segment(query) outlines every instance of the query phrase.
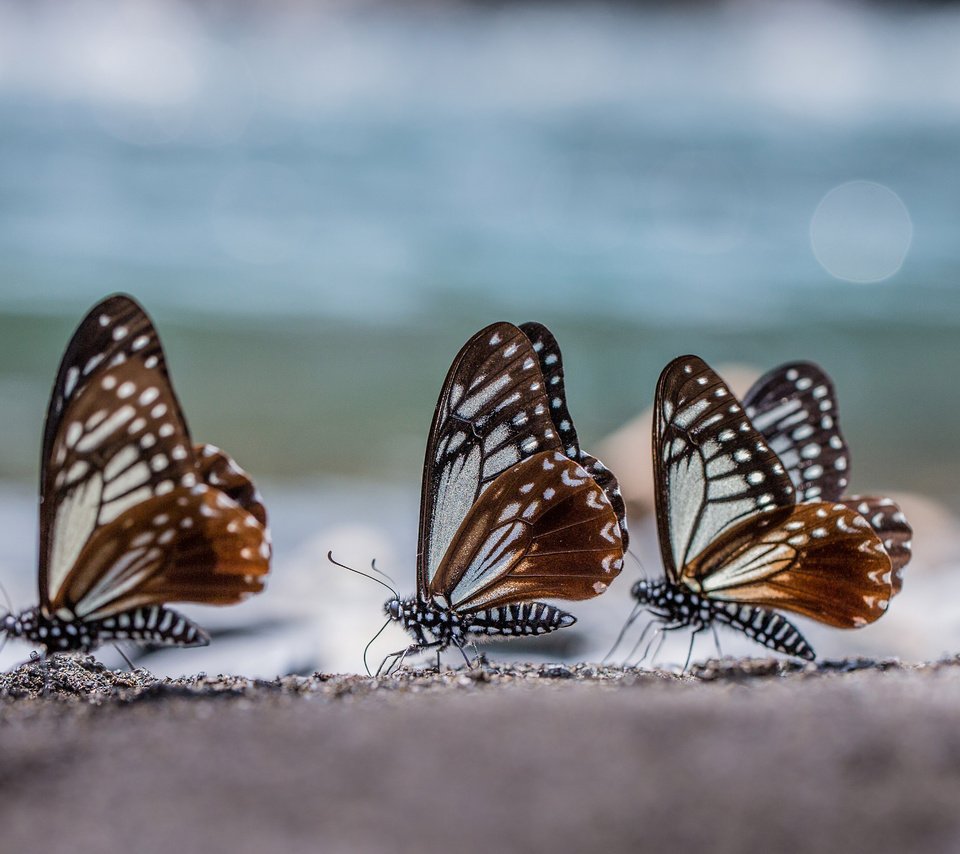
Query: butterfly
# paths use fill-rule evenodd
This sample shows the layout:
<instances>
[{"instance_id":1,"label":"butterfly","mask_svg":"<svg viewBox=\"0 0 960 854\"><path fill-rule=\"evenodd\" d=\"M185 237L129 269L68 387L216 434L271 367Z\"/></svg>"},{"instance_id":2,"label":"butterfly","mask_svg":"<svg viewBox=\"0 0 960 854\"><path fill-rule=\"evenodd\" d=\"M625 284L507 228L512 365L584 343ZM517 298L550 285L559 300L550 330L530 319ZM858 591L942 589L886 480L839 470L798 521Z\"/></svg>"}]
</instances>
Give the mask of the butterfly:
<instances>
[{"instance_id":1,"label":"butterfly","mask_svg":"<svg viewBox=\"0 0 960 854\"><path fill-rule=\"evenodd\" d=\"M797 628L774 609L790 611L839 628L860 627L879 619L903 584L900 574L910 555L910 529L902 513L890 499L841 495L847 484L849 454L838 427L833 385L820 369L807 363L786 364L762 377L740 403L710 367L695 355L673 360L663 371L656 390L653 439L656 519L666 578L653 582L643 580L634 584L632 595L668 629L692 626L695 634L717 623L728 625L773 650L812 661L816 654Z\"/></svg>"},{"instance_id":2,"label":"butterfly","mask_svg":"<svg viewBox=\"0 0 960 854\"><path fill-rule=\"evenodd\" d=\"M385 613L413 636L414 644L392 657L398 662L408 653L455 646L463 653L463 646L482 637L540 635L574 624L574 616L538 599L582 600L601 594L621 571L627 540L624 507L615 476L596 459L582 450L566 404L561 356L554 336L541 324L527 323L518 327L501 321L474 334L456 356L443 385L427 443L422 484L416 595L404 600L397 594L385 604Z\"/></svg>"},{"instance_id":3,"label":"butterfly","mask_svg":"<svg viewBox=\"0 0 960 854\"><path fill-rule=\"evenodd\" d=\"M225 453L210 445L194 445L170 380L158 335L146 313L132 298L116 294L94 307L80 324L64 354L50 400L43 438L40 487L39 607L2 617L0 631L45 647L47 652L92 650L104 643L121 640L184 646L205 645L209 640L204 630L165 603L178 601L227 606L261 590L270 565L271 551L265 508L248 475Z\"/></svg>"}]
</instances>

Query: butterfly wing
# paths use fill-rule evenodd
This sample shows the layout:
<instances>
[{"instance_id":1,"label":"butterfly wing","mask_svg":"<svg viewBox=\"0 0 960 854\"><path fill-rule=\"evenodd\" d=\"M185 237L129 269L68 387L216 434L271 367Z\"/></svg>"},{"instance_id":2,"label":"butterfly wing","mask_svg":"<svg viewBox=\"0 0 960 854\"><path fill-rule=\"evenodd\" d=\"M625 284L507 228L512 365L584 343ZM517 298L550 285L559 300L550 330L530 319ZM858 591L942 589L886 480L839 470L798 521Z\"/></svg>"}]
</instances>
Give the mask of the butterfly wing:
<instances>
[{"instance_id":1,"label":"butterfly wing","mask_svg":"<svg viewBox=\"0 0 960 854\"><path fill-rule=\"evenodd\" d=\"M183 515L174 502L202 485L204 471L198 461L182 412L170 382L158 336L146 313L130 298L115 295L96 306L81 323L65 353L53 391L45 428L41 480L40 602L45 612L70 611L97 590L97 603L133 589L150 574L133 572L138 584L123 576L123 591L107 591L105 579L122 577L111 573L112 536L119 545L147 534L150 519ZM164 558L191 553L187 541L207 533L220 536L220 529L199 525L178 544L161 543ZM213 583L206 585L209 598L198 599L173 585L149 601L219 601ZM249 576L258 576L263 558L259 544L242 544L239 549L252 547ZM245 527L248 515L257 526L259 539L266 542L266 531L259 519L237 506L238 518L229 520ZM119 574L138 560L132 551L115 553ZM192 565L198 577L209 573L210 560ZM192 518L205 514L197 500L188 498L196 512L185 511ZM231 501L227 495L214 490L215 500ZM209 551L220 554L220 544L212 544ZM96 543L103 552L91 550ZM177 569L187 571L189 563ZM86 613L99 613L99 607Z\"/></svg>"},{"instance_id":2,"label":"butterfly wing","mask_svg":"<svg viewBox=\"0 0 960 854\"><path fill-rule=\"evenodd\" d=\"M838 501L847 485L849 478L849 452L839 428L835 390L828 375L814 363L796 362L783 365L768 372L753 385L743 400L744 407L755 428L764 435L770 448L777 454L790 475L801 501L815 500Z\"/></svg>"},{"instance_id":3,"label":"butterfly wing","mask_svg":"<svg viewBox=\"0 0 960 854\"><path fill-rule=\"evenodd\" d=\"M684 356L673 361L663 370L656 391L653 439L656 515L665 571L673 582L678 584L692 560L729 529L757 515L794 504L795 497L790 478L775 454L751 425L739 403L721 379L697 356Z\"/></svg>"},{"instance_id":4,"label":"butterfly wing","mask_svg":"<svg viewBox=\"0 0 960 854\"><path fill-rule=\"evenodd\" d=\"M198 475L200 481L224 493L241 507L249 513L266 529L267 523L267 516L262 497L249 476L230 456L220 449L210 444L202 444L194 447Z\"/></svg>"},{"instance_id":5,"label":"butterfly wing","mask_svg":"<svg viewBox=\"0 0 960 854\"><path fill-rule=\"evenodd\" d=\"M851 628L866 625L881 616L894 593L892 563L878 536L861 514L843 504L809 502L750 519L720 536L685 569L685 583L711 599L793 611L838 628Z\"/></svg>"},{"instance_id":6,"label":"butterfly wing","mask_svg":"<svg viewBox=\"0 0 960 854\"><path fill-rule=\"evenodd\" d=\"M418 592L424 597L432 584L440 563L460 525L481 493L503 472L534 453L562 448L552 417L538 357L529 338L516 326L503 322L490 325L473 336L458 353L448 373L438 401L427 444L421 496L418 565Z\"/></svg>"},{"instance_id":7,"label":"butterfly wing","mask_svg":"<svg viewBox=\"0 0 960 854\"><path fill-rule=\"evenodd\" d=\"M625 506L616 477L603 463L582 449L566 402L562 358L557 340L546 327L539 323L528 322L520 325L520 329L528 336L537 355L549 398L551 417L562 444L564 452L569 458L577 461L597 482L606 494L617 515L625 551L629 543Z\"/></svg>"},{"instance_id":8,"label":"butterfly wing","mask_svg":"<svg viewBox=\"0 0 960 854\"><path fill-rule=\"evenodd\" d=\"M452 541L431 584L427 595L445 598L455 610L466 611L545 598L584 599L601 594L622 569L623 551L617 516L603 491L583 467L556 450L533 454L501 475L470 510Z\"/></svg>"},{"instance_id":9,"label":"butterfly wing","mask_svg":"<svg viewBox=\"0 0 960 854\"><path fill-rule=\"evenodd\" d=\"M169 493L157 495L135 505L111 523L97 528L85 545L52 606L87 620L100 619L142 606L176 601L218 605L233 604L263 589L264 576L269 572L270 550L264 526L225 493L201 484L190 488L181 485Z\"/></svg>"},{"instance_id":10,"label":"butterfly wing","mask_svg":"<svg viewBox=\"0 0 960 854\"><path fill-rule=\"evenodd\" d=\"M887 554L891 561L893 572L893 596L901 591L903 582L902 573L912 554L912 529L898 505L891 498L853 495L841 500L841 503L860 514L870 525L880 539Z\"/></svg>"}]
</instances>

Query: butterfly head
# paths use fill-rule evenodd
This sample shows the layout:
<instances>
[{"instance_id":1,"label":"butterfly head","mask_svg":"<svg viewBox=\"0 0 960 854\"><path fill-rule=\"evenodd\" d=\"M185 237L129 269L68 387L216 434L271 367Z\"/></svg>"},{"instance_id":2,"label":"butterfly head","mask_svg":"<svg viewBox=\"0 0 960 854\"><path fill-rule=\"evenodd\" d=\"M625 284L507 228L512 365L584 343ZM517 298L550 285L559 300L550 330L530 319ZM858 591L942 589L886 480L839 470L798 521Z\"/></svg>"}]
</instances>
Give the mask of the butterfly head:
<instances>
[{"instance_id":1,"label":"butterfly head","mask_svg":"<svg viewBox=\"0 0 960 854\"><path fill-rule=\"evenodd\" d=\"M19 637L23 635L24 628L21 621L17 615L8 610L0 619L0 635L4 636L1 643L5 644L7 640L12 637Z\"/></svg>"},{"instance_id":2,"label":"butterfly head","mask_svg":"<svg viewBox=\"0 0 960 854\"><path fill-rule=\"evenodd\" d=\"M397 621L401 620L403 609L403 605L399 596L394 596L386 601L384 605L384 613L393 621Z\"/></svg>"}]
</instances>

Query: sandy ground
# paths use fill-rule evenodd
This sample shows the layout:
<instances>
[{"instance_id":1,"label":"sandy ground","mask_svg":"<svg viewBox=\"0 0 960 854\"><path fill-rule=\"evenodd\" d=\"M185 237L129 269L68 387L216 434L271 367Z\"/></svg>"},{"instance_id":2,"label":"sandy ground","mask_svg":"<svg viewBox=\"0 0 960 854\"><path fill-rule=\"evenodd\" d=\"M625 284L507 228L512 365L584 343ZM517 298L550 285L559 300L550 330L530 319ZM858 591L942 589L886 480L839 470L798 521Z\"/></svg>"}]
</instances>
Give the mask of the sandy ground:
<instances>
[{"instance_id":1,"label":"sandy ground","mask_svg":"<svg viewBox=\"0 0 960 854\"><path fill-rule=\"evenodd\" d=\"M57 658L46 676L32 663L0 677L0 830L3 851L18 852L389 852L704 851L956 852L960 845L960 659L916 666L867 661L801 666L758 660L709 662L688 676L589 666L535 666L402 674L377 680L353 676L288 677L268 683L232 677L157 680L143 671L114 673L89 660Z\"/></svg>"}]
</instances>

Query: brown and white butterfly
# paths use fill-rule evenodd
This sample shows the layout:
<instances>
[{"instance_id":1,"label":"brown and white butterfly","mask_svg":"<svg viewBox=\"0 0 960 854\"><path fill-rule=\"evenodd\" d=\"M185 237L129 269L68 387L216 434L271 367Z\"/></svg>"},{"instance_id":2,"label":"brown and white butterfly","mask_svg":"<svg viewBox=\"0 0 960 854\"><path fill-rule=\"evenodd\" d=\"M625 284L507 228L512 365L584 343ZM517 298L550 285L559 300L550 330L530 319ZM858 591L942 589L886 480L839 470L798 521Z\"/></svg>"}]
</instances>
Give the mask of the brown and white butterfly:
<instances>
[{"instance_id":1,"label":"brown and white butterfly","mask_svg":"<svg viewBox=\"0 0 960 854\"><path fill-rule=\"evenodd\" d=\"M502 321L480 331L467 342L454 360L441 391L427 445L422 484L416 595L405 600L396 595L384 605L389 619L400 623L414 638L414 644L395 656L431 648L462 647L481 638L544 634L574 624L575 617L539 599L583 600L601 594L621 571L627 541L623 505L616 479L598 460L582 451L566 405L560 351L552 334L540 324L513 325Z\"/></svg>"},{"instance_id":2,"label":"brown and white butterfly","mask_svg":"<svg viewBox=\"0 0 960 854\"><path fill-rule=\"evenodd\" d=\"M185 646L204 645L209 641L203 630L165 603L188 602L227 606L261 590L270 564L271 550L263 503L247 475L225 454L212 446L194 445L169 378L158 335L143 309L128 296L116 295L95 306L81 323L64 354L49 405L41 459L39 606L1 619L0 631L45 646L48 652L92 649L105 642L124 640Z\"/></svg>"},{"instance_id":3,"label":"brown and white butterfly","mask_svg":"<svg viewBox=\"0 0 960 854\"><path fill-rule=\"evenodd\" d=\"M685 355L664 369L656 390L653 445L658 533L666 576L661 582L637 581L632 594L669 629L692 626L694 634L716 623L727 624L773 650L812 660L815 653L796 627L773 609L791 611L838 628L861 627L879 618L901 586L899 573L909 556L910 529L898 508L886 498L842 498L849 454L837 428L833 387L820 369L805 363L784 366L763 377L748 394L742 407L721 379L700 358Z\"/></svg>"}]
</instances>

